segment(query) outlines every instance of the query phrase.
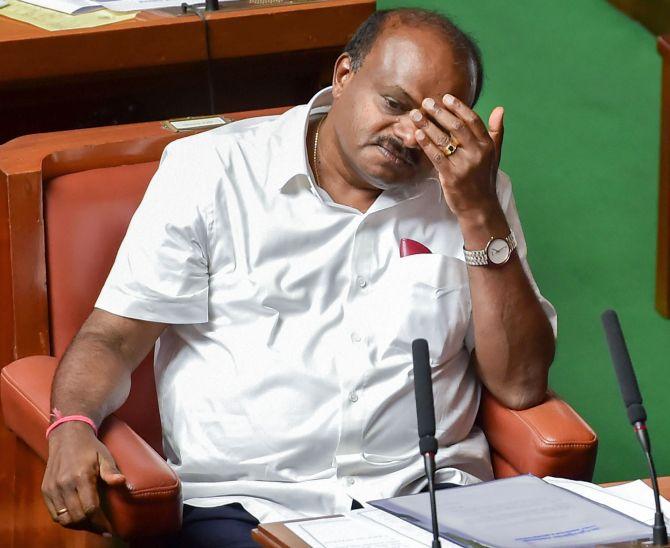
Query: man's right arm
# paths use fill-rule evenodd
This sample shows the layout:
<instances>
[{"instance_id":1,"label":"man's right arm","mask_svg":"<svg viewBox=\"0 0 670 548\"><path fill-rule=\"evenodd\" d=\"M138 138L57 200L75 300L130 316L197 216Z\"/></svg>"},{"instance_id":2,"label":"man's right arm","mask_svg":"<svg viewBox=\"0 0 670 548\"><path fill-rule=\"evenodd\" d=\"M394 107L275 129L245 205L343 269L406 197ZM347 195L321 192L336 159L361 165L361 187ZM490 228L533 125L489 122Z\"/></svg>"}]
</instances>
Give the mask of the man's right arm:
<instances>
[{"instance_id":1,"label":"man's right arm","mask_svg":"<svg viewBox=\"0 0 670 548\"><path fill-rule=\"evenodd\" d=\"M125 318L95 308L74 339L57 368L52 387L51 406L63 415L83 415L92 419L97 426L124 403L130 391L131 374L151 349L167 324ZM100 531L109 530L109 524L101 511L97 488L98 478L110 485L123 485L125 480L105 446L98 440L90 426L82 422L74 421L59 425L49 436L49 456L42 486L43 495L52 518L63 526L84 527Z\"/></svg>"}]
</instances>

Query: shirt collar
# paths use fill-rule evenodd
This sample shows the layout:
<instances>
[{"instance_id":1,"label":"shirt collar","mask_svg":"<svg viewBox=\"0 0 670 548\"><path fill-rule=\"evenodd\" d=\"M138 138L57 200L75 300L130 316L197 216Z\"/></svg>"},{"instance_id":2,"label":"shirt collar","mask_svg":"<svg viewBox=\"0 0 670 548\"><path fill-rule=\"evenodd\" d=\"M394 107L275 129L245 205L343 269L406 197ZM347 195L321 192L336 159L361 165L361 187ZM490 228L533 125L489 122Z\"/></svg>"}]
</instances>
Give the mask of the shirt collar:
<instances>
[{"instance_id":1,"label":"shirt collar","mask_svg":"<svg viewBox=\"0 0 670 548\"><path fill-rule=\"evenodd\" d=\"M296 107L288 111L277 120L275 135L279 142L278 153L272 159L274 176L271 183L277 192L281 191L286 185L297 177L304 177L313 186L314 179L310 165L308 154L312 152L307 150L306 138L310 119L314 115L328 113L332 104L332 87L328 87L315 94L307 104Z\"/></svg>"}]
</instances>

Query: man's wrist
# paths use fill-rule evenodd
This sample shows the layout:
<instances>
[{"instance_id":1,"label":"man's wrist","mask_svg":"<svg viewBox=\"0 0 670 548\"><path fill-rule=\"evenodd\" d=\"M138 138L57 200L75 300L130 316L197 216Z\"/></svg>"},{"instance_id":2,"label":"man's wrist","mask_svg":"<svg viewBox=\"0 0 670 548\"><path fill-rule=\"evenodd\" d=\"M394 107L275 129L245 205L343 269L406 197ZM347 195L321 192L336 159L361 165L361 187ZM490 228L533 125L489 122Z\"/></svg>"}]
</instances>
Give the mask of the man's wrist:
<instances>
[{"instance_id":1,"label":"man's wrist","mask_svg":"<svg viewBox=\"0 0 670 548\"><path fill-rule=\"evenodd\" d=\"M506 237L510 233L510 228L500 205L496 202L494 205L470 211L466 214L459 216L458 219L464 241L464 247L469 250L483 249L493 237L502 238Z\"/></svg>"},{"instance_id":2,"label":"man's wrist","mask_svg":"<svg viewBox=\"0 0 670 548\"><path fill-rule=\"evenodd\" d=\"M97 438L98 430L98 424L87 414L83 414L79 412L70 413L66 412L64 413L59 407L54 406L50 415L50 424L45 433L47 440L56 431L68 424L75 423L86 425L94 434Z\"/></svg>"},{"instance_id":3,"label":"man's wrist","mask_svg":"<svg viewBox=\"0 0 670 548\"><path fill-rule=\"evenodd\" d=\"M72 436L78 437L82 435L97 438L96 433L88 424L80 421L70 421L60 425L49 433L47 440L50 446L53 443L58 443L60 440L69 438Z\"/></svg>"}]
</instances>

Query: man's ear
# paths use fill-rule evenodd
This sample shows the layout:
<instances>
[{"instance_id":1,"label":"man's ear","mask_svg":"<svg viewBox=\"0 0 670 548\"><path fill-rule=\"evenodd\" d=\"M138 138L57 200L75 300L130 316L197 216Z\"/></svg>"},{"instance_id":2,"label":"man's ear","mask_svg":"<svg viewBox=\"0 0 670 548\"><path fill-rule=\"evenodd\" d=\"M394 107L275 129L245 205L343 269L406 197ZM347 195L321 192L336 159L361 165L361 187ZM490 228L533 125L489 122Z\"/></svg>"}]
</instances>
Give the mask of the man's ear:
<instances>
[{"instance_id":1,"label":"man's ear","mask_svg":"<svg viewBox=\"0 0 670 548\"><path fill-rule=\"evenodd\" d=\"M332 94L334 98L338 98L341 94L344 88L348 83L353 75L353 72L351 66L351 56L347 53L342 53L336 61L334 67L332 85L333 87Z\"/></svg>"}]
</instances>

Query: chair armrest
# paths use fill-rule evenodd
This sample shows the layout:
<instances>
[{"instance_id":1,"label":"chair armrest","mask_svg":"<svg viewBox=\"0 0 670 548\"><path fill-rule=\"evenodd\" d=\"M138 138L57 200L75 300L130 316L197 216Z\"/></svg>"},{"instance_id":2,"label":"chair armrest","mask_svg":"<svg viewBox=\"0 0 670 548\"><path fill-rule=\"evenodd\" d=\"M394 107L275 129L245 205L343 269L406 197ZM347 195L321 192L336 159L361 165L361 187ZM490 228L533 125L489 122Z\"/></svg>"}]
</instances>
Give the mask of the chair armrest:
<instances>
[{"instance_id":1,"label":"chair armrest","mask_svg":"<svg viewBox=\"0 0 670 548\"><path fill-rule=\"evenodd\" d=\"M508 409L500 403L486 390L482 388L482 397L479 414L479 422L490 444L495 477L502 477L530 473L539 477L550 475L560 477L591 481L594 469L598 442L596 434L582 418L564 401L552 393L548 393L544 402L534 407L520 411Z\"/></svg>"},{"instance_id":2,"label":"chair armrest","mask_svg":"<svg viewBox=\"0 0 670 548\"><path fill-rule=\"evenodd\" d=\"M124 487L101 486L102 504L117 536L127 539L165 534L178 530L181 525L181 485L175 473L159 455L123 421L112 415L101 424L99 436L132 486L132 492ZM15 361L3 368L0 377L0 395L5 424L44 460L48 458L48 444L45 438L45 431L49 423L51 384L57 364L56 358L45 356L34 356Z\"/></svg>"}]
</instances>

